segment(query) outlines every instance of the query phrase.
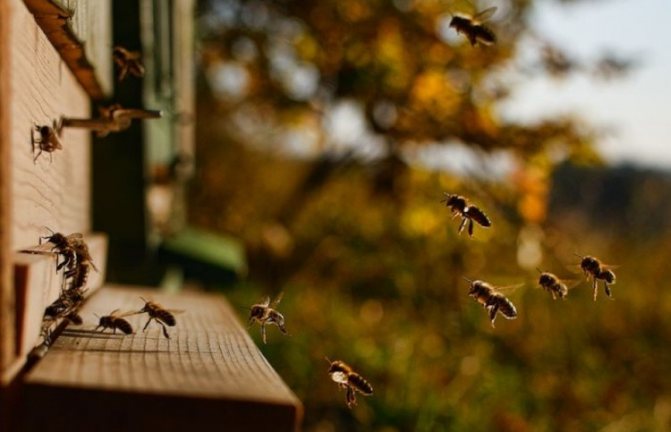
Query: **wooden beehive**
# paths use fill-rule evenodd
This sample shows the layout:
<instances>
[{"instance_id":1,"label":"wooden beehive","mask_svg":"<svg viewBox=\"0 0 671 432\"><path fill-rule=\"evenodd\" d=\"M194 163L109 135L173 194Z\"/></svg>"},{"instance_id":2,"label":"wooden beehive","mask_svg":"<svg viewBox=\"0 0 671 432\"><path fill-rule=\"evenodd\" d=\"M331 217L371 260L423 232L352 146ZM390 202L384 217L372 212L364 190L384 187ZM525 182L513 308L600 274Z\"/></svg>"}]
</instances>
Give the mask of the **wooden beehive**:
<instances>
[{"instance_id":1,"label":"wooden beehive","mask_svg":"<svg viewBox=\"0 0 671 432\"><path fill-rule=\"evenodd\" d=\"M114 140L104 142L107 166L92 162L92 136L87 130L65 129L61 139L64 148L36 158L31 141L35 126L48 125L63 116L85 118L96 114L92 107L111 97L124 97L113 82L111 51L114 42L112 18L119 8L169 10L167 29L176 31L173 49L182 56L173 57L171 84L178 88L173 106L156 108L178 109L184 119L192 115L193 93L192 60L188 57L194 6L193 0L123 2L71 0L3 0L0 4L0 300L0 428L67 430L145 430L151 426L166 430L200 429L214 426L228 430L297 430L301 415L301 405L254 344L223 296L190 292L166 295L150 288L106 285L108 244L117 240L115 227L94 232L96 206L115 204L122 209L124 192L100 202L96 186L100 181L99 170L106 175L124 175L112 164L125 156L108 157L115 151ZM36 248L39 238L48 234L47 228L65 233L84 232L99 272L93 273L87 285L89 297L81 311L84 324L64 329L41 360L27 367L27 355L39 342L43 309L59 295L62 280L55 270L56 258L52 254L24 252ZM96 333L97 317L117 309L137 310L142 304L140 297L150 297L184 313L178 315L178 326L170 328L171 339L164 338L158 325L128 336ZM167 135L181 154L192 154L193 121L166 122L145 134L134 132L118 140L142 150L142 137L162 143ZM119 233L142 233L136 244L151 245L155 228L144 226ZM142 200L151 192L140 174L138 182L127 181L126 188L136 187ZM145 314L128 318L137 331L144 324ZM160 148L149 156L148 166L166 156ZM157 93L147 92L149 102L160 103Z\"/></svg>"}]
</instances>

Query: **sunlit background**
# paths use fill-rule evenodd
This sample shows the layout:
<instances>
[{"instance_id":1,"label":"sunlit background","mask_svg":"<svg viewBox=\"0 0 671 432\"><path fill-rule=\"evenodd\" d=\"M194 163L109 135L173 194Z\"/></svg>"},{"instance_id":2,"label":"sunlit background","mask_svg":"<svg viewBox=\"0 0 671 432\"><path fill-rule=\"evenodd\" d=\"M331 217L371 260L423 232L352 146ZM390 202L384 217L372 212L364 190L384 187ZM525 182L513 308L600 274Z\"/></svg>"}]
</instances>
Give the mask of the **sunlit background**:
<instances>
[{"instance_id":1,"label":"sunlit background","mask_svg":"<svg viewBox=\"0 0 671 432\"><path fill-rule=\"evenodd\" d=\"M671 214L671 151L666 147L669 59L669 2L513 0L485 2L422 0L336 0L310 1L210 0L200 2L198 59L199 87L197 172L190 194L191 223L243 243L249 267L234 284L216 284L241 311L266 296L285 295L278 308L287 318L288 337L271 327L267 346L251 328L265 356L305 404L304 429L310 431L490 431L662 431L671 429L671 382L666 365L671 363L671 295L667 289ZM520 312L517 320L498 319L493 329L482 306L469 298L466 278L519 287L505 292ZM343 393L328 377L326 358L345 360L373 384L376 393L349 410ZM474 46L448 26L454 13L473 14L493 4L499 8L488 24L499 38L492 47ZM473 238L457 233L459 222L440 201L444 192L463 194L485 210L494 223L491 229L476 227ZM609 300L601 287L597 301L576 264L588 253L613 266L618 278ZM572 288L565 300L555 300L537 286L538 269L555 272Z\"/></svg>"}]
</instances>

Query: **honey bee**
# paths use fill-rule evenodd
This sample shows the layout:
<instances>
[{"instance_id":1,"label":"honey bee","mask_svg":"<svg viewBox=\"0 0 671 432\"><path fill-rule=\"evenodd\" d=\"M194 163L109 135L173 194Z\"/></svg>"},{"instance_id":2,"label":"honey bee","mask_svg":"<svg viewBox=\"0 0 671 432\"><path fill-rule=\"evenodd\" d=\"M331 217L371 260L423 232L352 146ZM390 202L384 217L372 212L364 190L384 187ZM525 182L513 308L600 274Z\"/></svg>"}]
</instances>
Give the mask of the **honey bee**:
<instances>
[{"instance_id":1,"label":"honey bee","mask_svg":"<svg viewBox=\"0 0 671 432\"><path fill-rule=\"evenodd\" d=\"M76 264L70 268L65 272L65 279L72 279L72 283L69 290L78 290L84 287L87 282L91 267L96 271L98 271L97 267L94 264L87 245L83 240L76 240L73 245L75 256Z\"/></svg>"},{"instance_id":2,"label":"honey bee","mask_svg":"<svg viewBox=\"0 0 671 432\"><path fill-rule=\"evenodd\" d=\"M445 198L439 202L445 202L445 205L450 209L453 214L453 217L461 217L462 220L458 231L459 235L468 224L469 237L473 235L473 221L484 227L489 227L492 225L490 220L482 210L475 206L470 204L467 199L459 195L444 193Z\"/></svg>"},{"instance_id":3,"label":"honey bee","mask_svg":"<svg viewBox=\"0 0 671 432\"><path fill-rule=\"evenodd\" d=\"M488 312L492 327L494 327L495 320L498 312L507 319L515 319L517 316L517 311L513 303L493 286L491 284L478 280L472 281L465 278L470 284L470 289L468 295L472 297L485 308Z\"/></svg>"},{"instance_id":4,"label":"honey bee","mask_svg":"<svg viewBox=\"0 0 671 432\"><path fill-rule=\"evenodd\" d=\"M163 333L166 338L170 339L166 326L176 326L176 320L173 314L182 311L171 310L165 309L155 302L146 300L144 298L140 297L145 303L144 307L137 313L146 313L149 315L149 319L143 328L144 332L153 319L162 326Z\"/></svg>"},{"instance_id":5,"label":"honey bee","mask_svg":"<svg viewBox=\"0 0 671 432\"><path fill-rule=\"evenodd\" d=\"M547 272L543 272L539 269L537 269L540 273L538 284L544 289L552 295L553 300L556 300L558 298L564 299L568 293L568 288L566 284L561 281L557 276L551 273Z\"/></svg>"},{"instance_id":6,"label":"honey bee","mask_svg":"<svg viewBox=\"0 0 671 432\"><path fill-rule=\"evenodd\" d=\"M260 323L263 342L266 343L266 333L265 324L273 324L277 326L282 333L286 335L287 333L285 326L285 318L281 313L274 309L281 300L284 293L280 293L275 300L271 303L269 297L266 297L262 303L252 305L250 309L250 315L248 325L252 325L256 321Z\"/></svg>"},{"instance_id":7,"label":"honey bee","mask_svg":"<svg viewBox=\"0 0 671 432\"><path fill-rule=\"evenodd\" d=\"M497 9L495 6L486 9L470 17L454 15L449 25L459 33L463 33L468 39L471 45L474 46L478 43L482 45L493 45L496 41L496 35L491 29L482 23L493 16Z\"/></svg>"},{"instance_id":8,"label":"honey bee","mask_svg":"<svg viewBox=\"0 0 671 432\"><path fill-rule=\"evenodd\" d=\"M330 364L328 372L332 380L338 384L342 388L347 389L346 398L347 407L351 409L356 403L356 393L357 391L368 397L373 394L373 386L344 362L339 360L333 361L327 358L326 359Z\"/></svg>"},{"instance_id":9,"label":"honey bee","mask_svg":"<svg viewBox=\"0 0 671 432\"><path fill-rule=\"evenodd\" d=\"M126 334L133 334L133 329L130 323L116 313L120 310L116 309L109 314L105 316L99 317L99 324L93 331L97 331L101 326L102 328L101 332L104 332L108 328L113 329L113 334L115 334L117 328L121 331ZM136 312L132 312L127 315L133 314Z\"/></svg>"},{"instance_id":10,"label":"honey bee","mask_svg":"<svg viewBox=\"0 0 671 432\"><path fill-rule=\"evenodd\" d=\"M35 156L33 161L36 162L40 155L44 152L49 153L50 162L53 162L52 153L63 148L63 146L60 140L60 130L55 121L53 127L45 125L41 126L35 126L31 131L31 145L33 154L35 154L36 144L39 148L39 152Z\"/></svg>"},{"instance_id":11,"label":"honey bee","mask_svg":"<svg viewBox=\"0 0 671 432\"><path fill-rule=\"evenodd\" d=\"M123 81L130 72L130 74L139 78L144 76L145 70L141 60L141 53L138 51L130 51L120 46L116 46L113 50L113 59L119 70L118 77L118 81Z\"/></svg>"},{"instance_id":12,"label":"honey bee","mask_svg":"<svg viewBox=\"0 0 671 432\"><path fill-rule=\"evenodd\" d=\"M84 128L94 130L98 137L105 137L110 133L124 131L130 127L133 119L154 119L162 117L162 111L139 109L131 109L122 107L120 104L113 104L109 106L99 108L100 118L91 119L63 118L62 123L63 127Z\"/></svg>"},{"instance_id":13,"label":"honey bee","mask_svg":"<svg viewBox=\"0 0 671 432\"><path fill-rule=\"evenodd\" d=\"M56 250L57 254L63 257L63 261L59 263L57 261L57 271L61 270L64 266L68 269L72 269L77 261L77 249L79 244L84 242L82 233L73 233L66 236L66 235L52 231L51 229L47 228L51 233L51 235L40 237L39 242L42 245L42 240L46 240L49 243L53 244L52 251Z\"/></svg>"},{"instance_id":14,"label":"honey bee","mask_svg":"<svg viewBox=\"0 0 671 432\"><path fill-rule=\"evenodd\" d=\"M588 279L592 278L593 295L594 301L596 301L598 292L598 280L602 280L604 284L604 290L606 295L610 298L612 298L612 294L609 285L615 284L616 280L616 275L609 267L596 258L591 256L581 257L580 267Z\"/></svg>"}]
</instances>

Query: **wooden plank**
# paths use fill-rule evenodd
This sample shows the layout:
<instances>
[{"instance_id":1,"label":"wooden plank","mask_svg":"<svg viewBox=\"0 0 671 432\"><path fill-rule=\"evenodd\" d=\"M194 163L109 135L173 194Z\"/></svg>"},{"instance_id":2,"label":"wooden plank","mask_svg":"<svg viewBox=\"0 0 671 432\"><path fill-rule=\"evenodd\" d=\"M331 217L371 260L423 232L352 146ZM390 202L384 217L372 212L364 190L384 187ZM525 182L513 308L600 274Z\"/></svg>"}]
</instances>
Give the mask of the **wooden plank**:
<instances>
[{"instance_id":1,"label":"wooden plank","mask_svg":"<svg viewBox=\"0 0 671 432\"><path fill-rule=\"evenodd\" d=\"M116 286L103 288L87 302L81 312L84 319L83 326L66 328L45 357L26 377L26 406L34 415L26 415L27 429L72 430L147 431L203 430L214 427L219 430L254 431L262 430L291 431L298 428L302 411L300 402L266 361L224 298L216 295L189 292L174 295L160 294L156 291ZM169 328L170 339L163 337L160 326L153 323L146 332L140 331L148 317L144 314L126 317L137 333L126 336L94 332L97 322L96 316L110 313L113 309L138 310L144 305L140 297L151 298L165 307L183 309L184 313L177 315L177 326Z\"/></svg>"},{"instance_id":2,"label":"wooden plank","mask_svg":"<svg viewBox=\"0 0 671 432\"><path fill-rule=\"evenodd\" d=\"M32 348L42 342L40 335L41 326L45 308L52 303L59 297L62 285L62 272L56 273L56 256L52 254L37 254L21 252L15 252L14 257L14 275L16 295L16 345L17 353L22 363ZM103 284L105 276L107 256L107 237L102 234L87 235L85 239L94 263L99 271L92 271L89 275L86 286L87 290L86 295L90 295Z\"/></svg>"},{"instance_id":3,"label":"wooden plank","mask_svg":"<svg viewBox=\"0 0 671 432\"><path fill-rule=\"evenodd\" d=\"M10 4L4 1L0 1L0 389L4 383L4 372L13 359L14 355L14 340L11 336L14 332L14 292L11 277L11 232L10 228L11 212L11 173L10 160L11 154L10 123L10 69L8 60L10 50L9 43L12 29ZM0 430L3 425L0 421Z\"/></svg>"},{"instance_id":4,"label":"wooden plank","mask_svg":"<svg viewBox=\"0 0 671 432\"><path fill-rule=\"evenodd\" d=\"M90 232L90 134L84 130L65 130L61 139L64 148L53 153L53 163L47 154L42 154L35 164L30 139L30 129L36 125L51 125L53 120L65 115L72 117L88 117L90 112L90 100L38 25L22 1L18 0L9 0L12 12L11 41L9 52L11 80L10 118L9 125L12 153L10 157L12 185L11 200L11 250L23 249L33 244L38 236L43 235L44 225L61 232Z\"/></svg>"},{"instance_id":5,"label":"wooden plank","mask_svg":"<svg viewBox=\"0 0 671 432\"><path fill-rule=\"evenodd\" d=\"M81 85L93 100L100 101L110 94L111 88L111 46L110 5L109 0L97 0L93 2L70 0L58 2L51 0L24 0L25 4L33 15L36 21ZM93 58L98 63L91 63Z\"/></svg>"}]
</instances>

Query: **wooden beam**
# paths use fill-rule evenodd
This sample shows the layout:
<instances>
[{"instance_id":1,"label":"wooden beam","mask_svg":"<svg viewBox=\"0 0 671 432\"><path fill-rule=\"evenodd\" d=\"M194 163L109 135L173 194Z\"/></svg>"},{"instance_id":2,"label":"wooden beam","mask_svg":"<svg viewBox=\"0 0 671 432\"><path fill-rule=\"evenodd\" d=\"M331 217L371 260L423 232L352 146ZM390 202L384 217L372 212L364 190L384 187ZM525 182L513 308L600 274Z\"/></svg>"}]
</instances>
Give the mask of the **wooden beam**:
<instances>
[{"instance_id":1,"label":"wooden beam","mask_svg":"<svg viewBox=\"0 0 671 432\"><path fill-rule=\"evenodd\" d=\"M103 101L109 92L109 88L105 91L94 66L87 55L84 43L75 33L70 22L73 17L72 11L67 10L52 0L24 0L25 4L34 16L37 23L57 51L63 60L92 100L97 101ZM108 49L111 57L111 47L102 47ZM110 71L101 71L106 76ZM105 27L96 29L103 32Z\"/></svg>"},{"instance_id":2,"label":"wooden beam","mask_svg":"<svg viewBox=\"0 0 671 432\"><path fill-rule=\"evenodd\" d=\"M162 432L181 430L295 431L298 427L302 413L301 403L271 367L240 323L231 307L221 295L186 292L175 295L159 294L156 290L117 287L103 288L86 303L81 312L85 322L82 326L66 328L45 357L26 377L25 404L31 415L25 414L26 430L60 430L137 431L158 430ZM116 309L123 311L138 311L144 304L140 296L152 299L167 308L182 309L183 313L176 315L177 326L168 328L170 339L164 337L160 326L153 322L145 333L141 328L147 320L146 314L125 317L136 331L129 335L96 332L97 315L106 315Z\"/></svg>"}]
</instances>

